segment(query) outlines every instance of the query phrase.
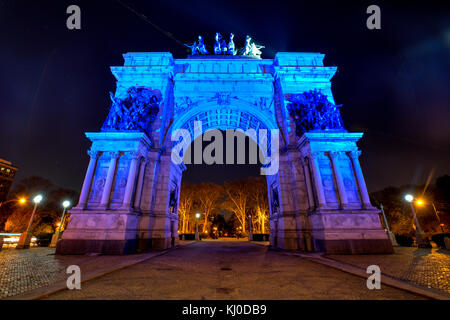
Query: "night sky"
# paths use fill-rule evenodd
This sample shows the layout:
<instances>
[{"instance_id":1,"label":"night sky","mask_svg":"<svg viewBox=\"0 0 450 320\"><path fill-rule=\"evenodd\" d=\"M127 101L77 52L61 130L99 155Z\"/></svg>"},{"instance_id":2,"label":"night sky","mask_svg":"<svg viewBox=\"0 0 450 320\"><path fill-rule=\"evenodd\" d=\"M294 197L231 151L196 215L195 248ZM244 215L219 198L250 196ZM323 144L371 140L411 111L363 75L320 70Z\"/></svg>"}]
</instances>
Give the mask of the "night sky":
<instances>
[{"instance_id":1,"label":"night sky","mask_svg":"<svg viewBox=\"0 0 450 320\"><path fill-rule=\"evenodd\" d=\"M416 2L402 1L394 5L381 1L346 2L302 1L233 1L130 1L38 1L0 0L0 139L0 157L20 167L16 180L33 175L44 176L60 186L80 190L88 162L87 150L91 144L84 136L84 131L98 131L106 117L110 103L108 91L115 91L115 80L108 67L123 65L122 53L137 51L171 52L175 58L185 58L188 52L179 44L193 42L200 33L210 45L216 31L227 37L233 31L237 46L243 46L245 35L251 34L256 43L265 45L262 58L273 58L276 52L289 51L326 53L325 65L337 65L339 71L333 80L333 91L336 102L343 105L341 111L347 130L367 132L360 144L363 153L360 159L369 190L374 191L389 185L397 186L412 183L423 184L431 173L435 177L450 173L450 5L431 1ZM183 181L211 180L216 182L255 174L256 168L224 166L209 168L201 167L188 169ZM67 30L66 25L66 7L75 3L81 7L81 30ZM366 25L366 7L374 3L381 7L381 30L367 30Z\"/></svg>"}]
</instances>

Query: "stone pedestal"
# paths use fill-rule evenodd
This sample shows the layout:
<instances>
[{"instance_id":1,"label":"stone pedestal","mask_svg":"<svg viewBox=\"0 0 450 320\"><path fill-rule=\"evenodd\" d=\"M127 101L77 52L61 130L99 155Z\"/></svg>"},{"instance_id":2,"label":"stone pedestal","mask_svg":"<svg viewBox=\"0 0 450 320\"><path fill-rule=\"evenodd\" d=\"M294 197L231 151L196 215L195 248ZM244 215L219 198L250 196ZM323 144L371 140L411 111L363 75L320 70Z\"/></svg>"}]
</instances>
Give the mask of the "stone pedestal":
<instances>
[{"instance_id":1,"label":"stone pedestal","mask_svg":"<svg viewBox=\"0 0 450 320\"><path fill-rule=\"evenodd\" d=\"M70 217L68 225L62 236L61 240L57 241L56 254L84 254L89 253L112 254L126 254L136 252L137 242L137 229L140 212L139 207L134 205L136 185L141 161L144 161L151 146L151 142L144 132L99 132L85 134L93 142L90 152L91 160L85 178L78 205L69 211Z\"/></svg>"},{"instance_id":2,"label":"stone pedestal","mask_svg":"<svg viewBox=\"0 0 450 320\"><path fill-rule=\"evenodd\" d=\"M298 147L304 159L305 170L309 170L313 192L314 205L308 209L307 223L299 226L301 237L305 239L311 237L311 240L305 241L304 246L308 247L308 242L312 242L315 251L319 251L334 254L385 253L393 253L392 243L382 226L379 216L379 210L371 206L366 186L358 158L359 152L356 143L361 137L363 133L352 133L329 130L331 131L309 132L304 134L299 140Z\"/></svg>"},{"instance_id":3,"label":"stone pedestal","mask_svg":"<svg viewBox=\"0 0 450 320\"><path fill-rule=\"evenodd\" d=\"M393 253L393 250L391 242L381 225L379 218L379 212L376 210L357 210L351 211L347 210L342 213L331 211L320 211L313 213L310 217L313 241L315 250L332 254Z\"/></svg>"},{"instance_id":4,"label":"stone pedestal","mask_svg":"<svg viewBox=\"0 0 450 320\"><path fill-rule=\"evenodd\" d=\"M160 149L154 149L149 138L145 133L135 132L100 132L86 134L93 143L90 152L91 158L78 205L70 210L70 220L61 240L56 242L56 254L84 254L88 253L111 254L127 254L155 249L166 249L178 244L178 216L176 212L169 212L169 202L171 197L178 201L182 167L171 164L170 152L165 153Z\"/></svg>"},{"instance_id":5,"label":"stone pedestal","mask_svg":"<svg viewBox=\"0 0 450 320\"><path fill-rule=\"evenodd\" d=\"M23 232L20 237L17 246L16 244L16 249L28 249L30 246L31 240L33 235L29 232Z\"/></svg>"},{"instance_id":6,"label":"stone pedestal","mask_svg":"<svg viewBox=\"0 0 450 320\"><path fill-rule=\"evenodd\" d=\"M53 248L57 246L58 240L60 240L62 233L63 232L60 232L56 231L53 235L49 247Z\"/></svg>"}]
</instances>

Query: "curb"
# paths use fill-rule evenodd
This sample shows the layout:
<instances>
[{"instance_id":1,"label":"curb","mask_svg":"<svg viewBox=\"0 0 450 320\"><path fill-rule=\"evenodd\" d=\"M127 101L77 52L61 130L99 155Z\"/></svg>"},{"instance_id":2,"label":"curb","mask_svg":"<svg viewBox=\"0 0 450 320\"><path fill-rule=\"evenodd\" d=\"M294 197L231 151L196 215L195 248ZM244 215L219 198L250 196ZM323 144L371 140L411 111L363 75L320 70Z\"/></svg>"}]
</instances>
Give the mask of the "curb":
<instances>
[{"instance_id":1,"label":"curb","mask_svg":"<svg viewBox=\"0 0 450 320\"><path fill-rule=\"evenodd\" d=\"M17 295L0 299L1 300L40 300L45 298L51 295L65 290L69 290L66 284L66 280L55 283L49 286L37 288L27 292ZM128 263L103 272L96 272L94 271L88 274L88 276L80 283L85 283L92 280L99 278L111 273L127 268L140 263L151 259L157 257L164 255L172 251L195 243L194 241L188 243L176 246L172 248L166 249L159 252L155 252L155 254L150 256L141 257L135 260ZM44 290L44 293L39 292ZM48 290L45 290L46 287Z\"/></svg>"},{"instance_id":2,"label":"curb","mask_svg":"<svg viewBox=\"0 0 450 320\"><path fill-rule=\"evenodd\" d=\"M450 295L446 293L433 288L425 288L407 281L405 280L397 279L391 276L381 273L381 282L385 285L409 292L431 299L438 300L450 300ZM368 275L365 269L333 259L317 254L313 256L306 254L292 253L292 255L298 256L307 260L313 262L328 266L335 269L367 279Z\"/></svg>"}]
</instances>

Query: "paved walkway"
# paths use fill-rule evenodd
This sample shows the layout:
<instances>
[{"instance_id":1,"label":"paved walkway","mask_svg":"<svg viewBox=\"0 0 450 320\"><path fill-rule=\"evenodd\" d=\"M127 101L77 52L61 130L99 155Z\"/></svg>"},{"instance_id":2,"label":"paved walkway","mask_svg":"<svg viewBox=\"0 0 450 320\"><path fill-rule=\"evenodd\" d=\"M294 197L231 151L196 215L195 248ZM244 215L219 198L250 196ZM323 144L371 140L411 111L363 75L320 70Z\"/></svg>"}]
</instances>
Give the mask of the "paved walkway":
<instances>
[{"instance_id":1,"label":"paved walkway","mask_svg":"<svg viewBox=\"0 0 450 320\"><path fill-rule=\"evenodd\" d=\"M15 297L19 297L25 299L30 299L45 293L65 287L67 278L66 270L68 266L73 265L79 266L81 270L81 280L84 281L104 274L148 259L153 257L167 253L169 251L156 251L147 253L122 256L99 256L75 255L67 256L55 255L55 248L32 248L24 250L6 249L0 250L0 299ZM193 241L183 241L181 246L190 244Z\"/></svg>"},{"instance_id":2,"label":"paved walkway","mask_svg":"<svg viewBox=\"0 0 450 320\"><path fill-rule=\"evenodd\" d=\"M366 280L360 277L275 250L269 250L267 246L241 241L216 241L199 242L168 253L82 284L81 290L65 290L49 296L47 299L208 299L226 300L231 299L398 299L423 299L423 297L401 290L383 285L381 290L369 290L366 285Z\"/></svg>"},{"instance_id":3,"label":"paved walkway","mask_svg":"<svg viewBox=\"0 0 450 320\"><path fill-rule=\"evenodd\" d=\"M394 247L395 254L387 255L327 255L326 257L342 262L366 269L370 265L378 265L382 273L398 279L409 281L428 288L433 288L445 292L450 293L450 251L436 248L430 249L422 249L410 247Z\"/></svg>"},{"instance_id":4,"label":"paved walkway","mask_svg":"<svg viewBox=\"0 0 450 320\"><path fill-rule=\"evenodd\" d=\"M65 270L70 264L80 265L83 281L81 291L63 291L50 295L49 299L319 299L420 299L420 296L387 286L382 284L382 290L367 290L365 279L333 268L326 264L311 262L300 254L268 249L267 243L250 243L246 241L233 241L227 240L202 241L196 244L186 240L179 249L124 256L55 256L53 248L35 248L27 250L3 249L0 253L0 299L7 298L31 299L64 288L67 277ZM369 265L378 264L384 274L449 293L450 256L448 251L398 247L395 255L372 255L342 256L332 255L326 257L346 264L364 269Z\"/></svg>"}]
</instances>

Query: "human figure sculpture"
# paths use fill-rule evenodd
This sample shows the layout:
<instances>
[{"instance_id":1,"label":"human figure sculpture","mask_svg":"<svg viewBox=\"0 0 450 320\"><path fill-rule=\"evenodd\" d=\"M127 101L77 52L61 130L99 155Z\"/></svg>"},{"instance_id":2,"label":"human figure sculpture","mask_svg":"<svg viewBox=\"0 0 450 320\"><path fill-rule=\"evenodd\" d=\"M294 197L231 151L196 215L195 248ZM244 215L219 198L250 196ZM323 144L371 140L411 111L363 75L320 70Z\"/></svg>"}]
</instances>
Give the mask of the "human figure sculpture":
<instances>
[{"instance_id":1,"label":"human figure sculpture","mask_svg":"<svg viewBox=\"0 0 450 320\"><path fill-rule=\"evenodd\" d=\"M130 87L127 92L128 96L124 99L116 98L110 91L110 96L112 103L107 117L102 127L102 131L133 130L148 132L159 111L159 107L157 93L148 88L140 87Z\"/></svg>"},{"instance_id":2,"label":"human figure sculpture","mask_svg":"<svg viewBox=\"0 0 450 320\"><path fill-rule=\"evenodd\" d=\"M208 52L204 43L203 39L201 35L199 35L198 39L198 43L196 49L199 53L204 55L209 53Z\"/></svg>"},{"instance_id":3,"label":"human figure sculpture","mask_svg":"<svg viewBox=\"0 0 450 320\"><path fill-rule=\"evenodd\" d=\"M227 54L232 55L236 55L236 51L235 46L233 39L234 39L234 34L232 33L230 33L230 41L229 39Z\"/></svg>"},{"instance_id":4,"label":"human figure sculpture","mask_svg":"<svg viewBox=\"0 0 450 320\"><path fill-rule=\"evenodd\" d=\"M316 90L313 91L305 92L301 94L293 94L288 96L287 98L289 102L287 107L296 124L296 132L299 137L305 132L312 130L337 130L335 129L344 130L344 128L339 110L339 106L332 104L327 98L327 96L322 94Z\"/></svg>"},{"instance_id":5,"label":"human figure sculpture","mask_svg":"<svg viewBox=\"0 0 450 320\"><path fill-rule=\"evenodd\" d=\"M251 53L252 48L251 43L251 38L248 34L246 37L244 49L243 55L250 55Z\"/></svg>"},{"instance_id":6,"label":"human figure sculpture","mask_svg":"<svg viewBox=\"0 0 450 320\"><path fill-rule=\"evenodd\" d=\"M221 41L222 37L221 37L220 33L216 33L215 37L214 52L216 55L220 55L222 52L221 45Z\"/></svg>"},{"instance_id":7,"label":"human figure sculpture","mask_svg":"<svg viewBox=\"0 0 450 320\"><path fill-rule=\"evenodd\" d=\"M111 107L106 122L107 126L111 127L115 127L120 122L123 117L124 110L121 99L115 97L113 93L109 91L111 101L112 101Z\"/></svg>"},{"instance_id":8,"label":"human figure sculpture","mask_svg":"<svg viewBox=\"0 0 450 320\"><path fill-rule=\"evenodd\" d=\"M221 44L221 48L222 54L227 54L228 50L228 47L225 40L223 39L222 38Z\"/></svg>"},{"instance_id":9,"label":"human figure sculpture","mask_svg":"<svg viewBox=\"0 0 450 320\"><path fill-rule=\"evenodd\" d=\"M259 58L263 52L259 49L264 48L264 46L260 46L255 44L256 43L252 43L251 46L251 55Z\"/></svg>"},{"instance_id":10,"label":"human figure sculpture","mask_svg":"<svg viewBox=\"0 0 450 320\"><path fill-rule=\"evenodd\" d=\"M260 57L262 53L260 49L264 48L264 46L262 46L258 45L251 41L251 37L248 35L247 34L245 42L245 46L243 50L243 55L251 56L255 57L260 58Z\"/></svg>"}]
</instances>

